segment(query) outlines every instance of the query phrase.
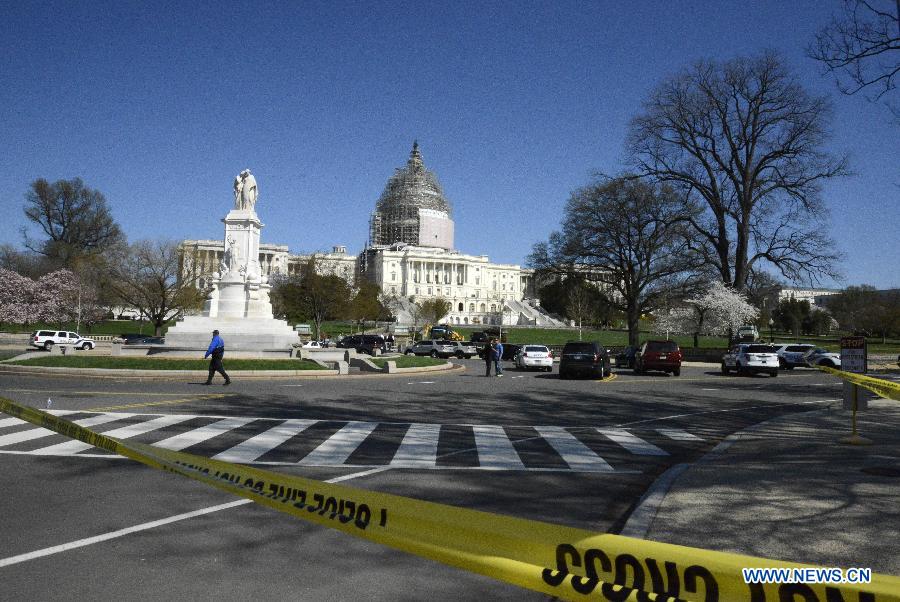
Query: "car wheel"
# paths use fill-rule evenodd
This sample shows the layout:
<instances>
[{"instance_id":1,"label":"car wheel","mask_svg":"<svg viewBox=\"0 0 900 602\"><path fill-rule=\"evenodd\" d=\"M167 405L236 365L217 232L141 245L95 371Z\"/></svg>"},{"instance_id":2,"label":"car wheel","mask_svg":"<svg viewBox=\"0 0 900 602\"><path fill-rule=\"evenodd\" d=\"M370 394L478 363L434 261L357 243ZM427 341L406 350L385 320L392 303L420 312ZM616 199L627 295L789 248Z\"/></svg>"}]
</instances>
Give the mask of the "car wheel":
<instances>
[{"instance_id":1,"label":"car wheel","mask_svg":"<svg viewBox=\"0 0 900 602\"><path fill-rule=\"evenodd\" d=\"M681 371L680 368L677 368L672 371L673 376L677 376L676 377L680 376Z\"/></svg>"},{"instance_id":2,"label":"car wheel","mask_svg":"<svg viewBox=\"0 0 900 602\"><path fill-rule=\"evenodd\" d=\"M404 355L412 355L413 353L411 349L406 349L404 353Z\"/></svg>"},{"instance_id":3,"label":"car wheel","mask_svg":"<svg viewBox=\"0 0 900 602\"><path fill-rule=\"evenodd\" d=\"M786 369L787 365L786 360L785 362L784 358L779 358L779 368L782 369Z\"/></svg>"},{"instance_id":4,"label":"car wheel","mask_svg":"<svg viewBox=\"0 0 900 602\"><path fill-rule=\"evenodd\" d=\"M50 351L54 344L52 341L46 341L43 346L46 351Z\"/></svg>"},{"instance_id":5,"label":"car wheel","mask_svg":"<svg viewBox=\"0 0 900 602\"><path fill-rule=\"evenodd\" d=\"M835 364L831 361L829 360L825 360L819 363L819 365L830 368L835 368Z\"/></svg>"},{"instance_id":6,"label":"car wheel","mask_svg":"<svg viewBox=\"0 0 900 602\"><path fill-rule=\"evenodd\" d=\"M438 354L436 350L432 350L430 354L431 357L433 358L437 358Z\"/></svg>"},{"instance_id":7,"label":"car wheel","mask_svg":"<svg viewBox=\"0 0 900 602\"><path fill-rule=\"evenodd\" d=\"M773 377L777 377L778 375L778 371L776 370L774 370L770 372L770 376Z\"/></svg>"},{"instance_id":8,"label":"car wheel","mask_svg":"<svg viewBox=\"0 0 900 602\"><path fill-rule=\"evenodd\" d=\"M457 352L456 355L457 358L460 359L460 360L465 358L465 354L461 352Z\"/></svg>"},{"instance_id":9,"label":"car wheel","mask_svg":"<svg viewBox=\"0 0 900 602\"><path fill-rule=\"evenodd\" d=\"M723 360L721 364L721 373L724 375L728 375L730 371L730 370Z\"/></svg>"}]
</instances>

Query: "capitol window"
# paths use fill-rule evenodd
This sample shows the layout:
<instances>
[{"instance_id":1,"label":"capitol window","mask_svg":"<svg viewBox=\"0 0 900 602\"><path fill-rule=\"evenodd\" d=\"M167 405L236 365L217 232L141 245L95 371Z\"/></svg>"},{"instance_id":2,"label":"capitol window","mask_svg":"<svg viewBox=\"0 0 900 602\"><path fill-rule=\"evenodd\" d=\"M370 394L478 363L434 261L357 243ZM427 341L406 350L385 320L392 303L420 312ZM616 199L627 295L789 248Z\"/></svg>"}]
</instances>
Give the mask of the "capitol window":
<instances>
[{"instance_id":1,"label":"capitol window","mask_svg":"<svg viewBox=\"0 0 900 602\"><path fill-rule=\"evenodd\" d=\"M430 287L427 288L427 293L428 295L432 295L432 288Z\"/></svg>"},{"instance_id":2,"label":"capitol window","mask_svg":"<svg viewBox=\"0 0 900 602\"><path fill-rule=\"evenodd\" d=\"M464 304L460 302L458 305L458 311L460 312L464 311Z\"/></svg>"},{"instance_id":3,"label":"capitol window","mask_svg":"<svg viewBox=\"0 0 900 602\"><path fill-rule=\"evenodd\" d=\"M472 312L476 311L475 310L475 305L474 303L470 303L469 307L469 311Z\"/></svg>"},{"instance_id":4,"label":"capitol window","mask_svg":"<svg viewBox=\"0 0 900 602\"><path fill-rule=\"evenodd\" d=\"M391 281L396 281L396 274L397 273L393 272L391 274Z\"/></svg>"},{"instance_id":5,"label":"capitol window","mask_svg":"<svg viewBox=\"0 0 900 602\"><path fill-rule=\"evenodd\" d=\"M480 310L482 313L486 311L486 306L483 302L480 306Z\"/></svg>"}]
</instances>

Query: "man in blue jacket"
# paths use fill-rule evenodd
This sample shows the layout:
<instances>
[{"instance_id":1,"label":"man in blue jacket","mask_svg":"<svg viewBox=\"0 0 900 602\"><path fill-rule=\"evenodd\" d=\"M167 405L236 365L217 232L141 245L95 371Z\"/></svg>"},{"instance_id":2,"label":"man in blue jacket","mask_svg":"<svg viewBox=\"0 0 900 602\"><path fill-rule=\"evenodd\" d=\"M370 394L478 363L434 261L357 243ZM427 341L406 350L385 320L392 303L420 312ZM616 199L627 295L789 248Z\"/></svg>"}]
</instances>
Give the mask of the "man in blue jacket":
<instances>
[{"instance_id":1,"label":"man in blue jacket","mask_svg":"<svg viewBox=\"0 0 900 602\"><path fill-rule=\"evenodd\" d=\"M208 380L203 384L211 385L214 374L218 372L224 377L225 381L224 385L230 385L231 381L223 366L222 361L225 349L223 340L219 335L219 330L214 330L212 339L204 358L211 356L209 367Z\"/></svg>"},{"instance_id":2,"label":"man in blue jacket","mask_svg":"<svg viewBox=\"0 0 900 602\"><path fill-rule=\"evenodd\" d=\"M495 374L498 378L503 376L502 360L503 352L503 346L501 341L497 340L494 350Z\"/></svg>"}]
</instances>

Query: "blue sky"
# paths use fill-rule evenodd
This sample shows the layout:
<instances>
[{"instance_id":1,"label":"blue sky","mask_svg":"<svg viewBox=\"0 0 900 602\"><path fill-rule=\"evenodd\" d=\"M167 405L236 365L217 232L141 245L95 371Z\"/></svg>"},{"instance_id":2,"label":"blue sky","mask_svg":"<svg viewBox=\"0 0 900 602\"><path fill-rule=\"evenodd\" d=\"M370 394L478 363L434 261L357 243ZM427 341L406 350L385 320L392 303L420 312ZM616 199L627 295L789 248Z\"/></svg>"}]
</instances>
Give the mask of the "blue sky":
<instances>
[{"instance_id":1,"label":"blue sky","mask_svg":"<svg viewBox=\"0 0 900 602\"><path fill-rule=\"evenodd\" d=\"M438 175L455 214L457 247L465 253L487 253L495 262L522 263L534 244L558 227L562 207L572 190L589 182L593 173L621 171L627 122L658 81L700 58L728 58L769 48L780 50L810 92L828 95L834 102L832 152L850 154L855 176L827 185L824 195L833 215L829 229L846 255L844 284L870 283L880 287L900 286L900 129L885 107L842 95L803 52L815 32L840 5L836 2L750 2L693 2L181 2L4 2L3 85L0 89L0 165L9 185L3 196L0 242L21 243L23 197L33 179L80 178L103 193L130 240L145 238L221 238L223 217L232 202L231 181L242 168L251 168L259 183L263 241L288 244L293 252L308 252L342 244L357 253L366 241L368 217L393 170L405 163L414 138L419 141L426 165Z\"/></svg>"}]
</instances>

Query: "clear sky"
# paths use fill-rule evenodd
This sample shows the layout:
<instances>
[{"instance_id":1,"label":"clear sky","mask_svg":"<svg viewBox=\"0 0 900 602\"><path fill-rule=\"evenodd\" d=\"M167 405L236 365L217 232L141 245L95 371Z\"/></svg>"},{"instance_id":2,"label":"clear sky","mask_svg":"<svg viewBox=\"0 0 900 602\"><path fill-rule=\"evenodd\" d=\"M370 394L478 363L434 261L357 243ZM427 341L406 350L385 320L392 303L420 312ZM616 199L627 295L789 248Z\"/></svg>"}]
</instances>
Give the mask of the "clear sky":
<instances>
[{"instance_id":1,"label":"clear sky","mask_svg":"<svg viewBox=\"0 0 900 602\"><path fill-rule=\"evenodd\" d=\"M870 283L880 287L900 286L900 128L886 108L859 97L842 97L803 50L839 3L835 1L689 1L349 2L37 2L3 1L0 163L8 186L1 199L0 242L21 244L23 198L32 180L79 177L104 193L128 238L222 238L221 219L233 203L232 180L242 168L251 168L259 184L263 242L288 244L292 252L311 252L344 243L354 254L365 244L369 214L394 169L404 165L414 139L418 139L426 165L437 174L454 211L457 248L466 253L485 253L498 262L523 263L532 246L558 227L563 205L572 190L589 182L593 173L621 171L626 124L658 81L700 58L728 58L769 48L780 50L810 92L827 95L834 101L832 152L849 153L856 176L826 185L825 196L832 213L831 232L846 255L844 284Z\"/></svg>"}]
</instances>

